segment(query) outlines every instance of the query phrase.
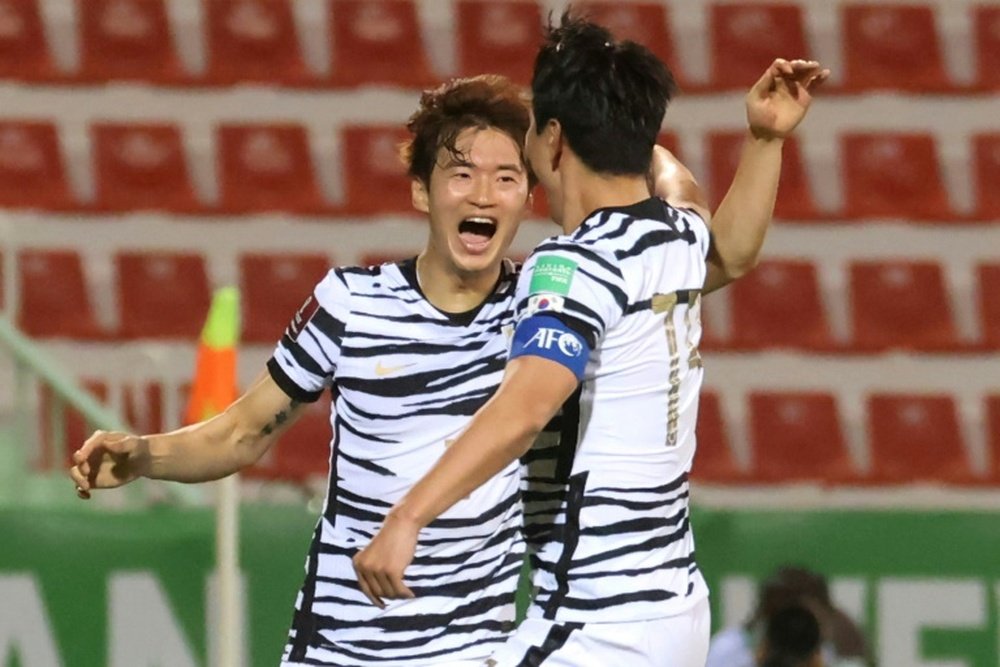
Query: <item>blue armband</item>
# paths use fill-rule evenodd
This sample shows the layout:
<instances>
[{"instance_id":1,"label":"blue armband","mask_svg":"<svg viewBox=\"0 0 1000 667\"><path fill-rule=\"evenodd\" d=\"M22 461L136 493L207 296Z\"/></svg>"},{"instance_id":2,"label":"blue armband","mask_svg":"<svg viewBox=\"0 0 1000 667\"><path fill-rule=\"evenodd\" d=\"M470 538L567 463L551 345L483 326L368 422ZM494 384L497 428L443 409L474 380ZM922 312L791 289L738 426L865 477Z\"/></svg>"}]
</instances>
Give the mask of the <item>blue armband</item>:
<instances>
[{"instance_id":1,"label":"blue armband","mask_svg":"<svg viewBox=\"0 0 1000 667\"><path fill-rule=\"evenodd\" d=\"M528 355L541 357L557 362L570 370L578 379L582 381L589 356L590 349L583 337L559 319L551 316L533 316L521 321L514 332L509 359Z\"/></svg>"}]
</instances>

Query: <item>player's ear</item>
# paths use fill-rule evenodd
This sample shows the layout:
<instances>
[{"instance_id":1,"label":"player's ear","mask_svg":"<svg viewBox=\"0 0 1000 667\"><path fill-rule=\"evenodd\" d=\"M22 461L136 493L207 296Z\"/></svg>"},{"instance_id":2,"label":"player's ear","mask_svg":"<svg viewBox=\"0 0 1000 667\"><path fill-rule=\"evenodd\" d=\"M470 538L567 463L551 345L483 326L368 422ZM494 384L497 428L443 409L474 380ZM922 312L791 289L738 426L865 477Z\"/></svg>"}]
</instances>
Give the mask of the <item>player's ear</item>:
<instances>
[{"instance_id":1,"label":"player's ear","mask_svg":"<svg viewBox=\"0 0 1000 667\"><path fill-rule=\"evenodd\" d=\"M561 125L557 119L550 119L547 124L545 130L545 138L550 158L550 165L552 172L557 171L561 160L563 148L563 133Z\"/></svg>"},{"instance_id":2,"label":"player's ear","mask_svg":"<svg viewBox=\"0 0 1000 667\"><path fill-rule=\"evenodd\" d=\"M421 179L415 178L411 180L411 199L413 207L419 212L424 213L429 213L429 194L426 186Z\"/></svg>"}]
</instances>

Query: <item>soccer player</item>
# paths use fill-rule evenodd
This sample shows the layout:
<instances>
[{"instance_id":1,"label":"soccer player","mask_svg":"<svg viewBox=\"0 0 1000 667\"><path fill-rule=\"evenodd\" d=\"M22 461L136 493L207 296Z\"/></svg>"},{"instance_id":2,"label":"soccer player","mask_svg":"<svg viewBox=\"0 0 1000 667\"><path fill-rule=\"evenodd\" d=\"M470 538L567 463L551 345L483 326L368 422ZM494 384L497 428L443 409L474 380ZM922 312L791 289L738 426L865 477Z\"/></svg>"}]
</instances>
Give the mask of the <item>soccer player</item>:
<instances>
[{"instance_id":1,"label":"soccer player","mask_svg":"<svg viewBox=\"0 0 1000 667\"><path fill-rule=\"evenodd\" d=\"M391 510L377 536L353 559L361 587L373 601L421 595L403 582L416 545L436 517L528 451L537 436L561 409L561 438L556 463L547 476L529 480L554 507L535 562L535 597L526 620L486 664L567 667L607 665L703 667L709 635L708 590L696 564L688 510L688 476L695 448L694 428L703 367L698 353L700 293L706 283L710 231L700 216L649 197L645 176L653 144L674 85L668 70L647 49L630 42L617 43L606 29L567 14L551 29L536 61L532 84L533 121L526 140L526 159L546 190L554 218L565 232L540 244L526 263L516 287L517 322L502 385L430 471ZM747 95L748 137L732 190L715 219L773 210L782 140L800 122L810 101L809 89L828 75L817 63L775 61Z\"/></svg>"},{"instance_id":2,"label":"soccer player","mask_svg":"<svg viewBox=\"0 0 1000 667\"><path fill-rule=\"evenodd\" d=\"M513 629L515 590L523 556L517 465L513 461L423 532L410 576L418 597L377 608L369 604L355 580L350 558L371 539L390 507L423 475L496 389L504 369L518 267L502 258L526 210L530 180L521 152L531 117L521 91L503 78L486 76L454 81L424 95L408 126L413 136L406 153L415 208L429 216L428 245L416 259L370 268L336 268L321 282L286 331L262 375L221 416L171 433L142 436L97 432L75 454L71 474L82 496L144 477L190 482L218 479L256 462L298 416L302 406L330 388L336 392L329 490L325 509L317 524L283 660L285 665L479 665ZM722 255L715 267L717 285L737 276L755 257L759 246L731 233L719 236ZM698 193L688 173L663 150L657 152L656 189L666 197L695 199ZM766 227L767 218L747 219L745 227Z\"/></svg>"}]
</instances>

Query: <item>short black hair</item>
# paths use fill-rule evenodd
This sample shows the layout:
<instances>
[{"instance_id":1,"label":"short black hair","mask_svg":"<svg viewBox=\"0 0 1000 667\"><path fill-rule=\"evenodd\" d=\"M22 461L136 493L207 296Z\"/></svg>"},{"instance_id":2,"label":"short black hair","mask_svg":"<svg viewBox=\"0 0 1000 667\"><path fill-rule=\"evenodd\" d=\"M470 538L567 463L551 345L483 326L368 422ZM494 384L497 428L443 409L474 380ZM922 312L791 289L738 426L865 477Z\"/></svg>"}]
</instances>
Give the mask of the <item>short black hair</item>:
<instances>
[{"instance_id":1,"label":"short black hair","mask_svg":"<svg viewBox=\"0 0 1000 667\"><path fill-rule=\"evenodd\" d=\"M536 58L532 83L532 103L537 132L541 132L550 119L558 120L568 144L587 166L597 172L618 175L644 175L649 166L653 149L668 103L678 88L668 67L645 47L632 41L616 41L609 30L576 14L571 7L562 14L559 27L553 27L550 16L543 44Z\"/></svg>"},{"instance_id":2,"label":"short black hair","mask_svg":"<svg viewBox=\"0 0 1000 667\"><path fill-rule=\"evenodd\" d=\"M454 79L434 89L423 91L419 107L410 117L406 126L413 138L402 146L401 154L409 175L428 185L439 151L443 148L455 157L461 157L455 145L458 136L468 128L486 129L494 128L508 135L518 148L520 159L524 164L523 149L525 136L530 123L527 95L522 87L499 75L482 75L473 77Z\"/></svg>"},{"instance_id":3,"label":"short black hair","mask_svg":"<svg viewBox=\"0 0 1000 667\"><path fill-rule=\"evenodd\" d=\"M821 643L821 634L819 624L814 614L804 606L792 605L777 611L768 620L765 632L765 654L762 661L763 667L799 667L808 663L809 659L819 650Z\"/></svg>"}]
</instances>

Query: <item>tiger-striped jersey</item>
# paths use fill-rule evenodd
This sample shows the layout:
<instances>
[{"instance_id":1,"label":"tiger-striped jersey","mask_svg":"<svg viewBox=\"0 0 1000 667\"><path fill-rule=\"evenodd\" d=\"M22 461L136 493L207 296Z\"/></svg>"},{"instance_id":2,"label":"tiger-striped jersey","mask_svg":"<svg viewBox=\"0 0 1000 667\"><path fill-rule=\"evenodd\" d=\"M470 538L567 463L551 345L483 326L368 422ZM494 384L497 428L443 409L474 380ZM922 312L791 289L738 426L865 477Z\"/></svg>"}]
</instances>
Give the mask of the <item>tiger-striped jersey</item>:
<instances>
[{"instance_id":1,"label":"tiger-striped jersey","mask_svg":"<svg viewBox=\"0 0 1000 667\"><path fill-rule=\"evenodd\" d=\"M389 509L423 476L496 389L503 372L512 320L516 265L506 260L494 291L477 310L456 316L435 309L420 292L413 260L378 267L334 269L320 282L277 346L268 366L272 378L293 400L314 401L329 385L334 393L329 486L323 514L316 527L284 659L293 664L378 665L431 665L467 659L485 659L513 628L515 589L524 554L518 466L514 463L421 531L415 557L404 578L417 597L407 600L387 600L387 609L379 610L360 592L351 559L378 531Z\"/></svg>"},{"instance_id":2,"label":"tiger-striped jersey","mask_svg":"<svg viewBox=\"0 0 1000 667\"><path fill-rule=\"evenodd\" d=\"M595 210L575 232L542 241L525 264L517 286L517 341L521 330L556 332L548 338L563 344L563 354L587 354L582 383L561 411L561 440L540 440L525 459L529 470L525 495L526 536L532 547L536 596L528 615L566 622L640 621L682 614L707 596L707 588L695 562L695 549L688 511L688 477L695 449L695 426L702 371L698 347L700 336L700 291L704 283L710 238L706 223L693 212L671 207L655 197L628 207Z\"/></svg>"}]
</instances>

